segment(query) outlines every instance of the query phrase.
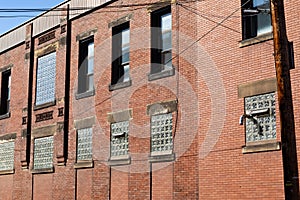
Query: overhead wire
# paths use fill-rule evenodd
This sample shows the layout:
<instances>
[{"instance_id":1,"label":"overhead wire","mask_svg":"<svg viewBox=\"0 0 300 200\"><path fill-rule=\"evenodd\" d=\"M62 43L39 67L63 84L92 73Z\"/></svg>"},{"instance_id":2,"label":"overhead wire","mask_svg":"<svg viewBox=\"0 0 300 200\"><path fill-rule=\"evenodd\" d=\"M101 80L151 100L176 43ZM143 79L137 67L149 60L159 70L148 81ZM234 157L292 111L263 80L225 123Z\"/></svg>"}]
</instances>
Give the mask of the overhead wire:
<instances>
[{"instance_id":1,"label":"overhead wire","mask_svg":"<svg viewBox=\"0 0 300 200\"><path fill-rule=\"evenodd\" d=\"M66 11L67 9L65 8L0 8L0 12L29 12L54 11ZM112 5L108 5L102 8L103 9L116 8L120 8L137 7L141 7L149 6L157 4L157 2L154 2L150 3L144 3L130 4ZM84 10L89 10L97 8L95 7L72 7L68 9L71 10L69 11ZM205 0L182 0L181 3L189 3L203 1Z\"/></svg>"},{"instance_id":2,"label":"overhead wire","mask_svg":"<svg viewBox=\"0 0 300 200\"><path fill-rule=\"evenodd\" d=\"M204 15L197 12L198 10L194 8L184 5L180 4L180 6L186 10L187 10L203 18L208 21L212 22L216 24L220 23L216 21L211 19L208 17ZM219 25L221 26L228 29L233 31L237 33L241 33L240 32L228 26L221 24Z\"/></svg>"},{"instance_id":3,"label":"overhead wire","mask_svg":"<svg viewBox=\"0 0 300 200\"><path fill-rule=\"evenodd\" d=\"M191 10L190 10L188 6L183 4L184 3L190 3L204 1L204 0L182 0L175 3L179 6L180 6L185 9L188 10L201 17L216 24L216 25L209 30L189 45L167 61L167 63L173 61L171 60L175 59L191 48L197 43L200 41L220 26L224 27L235 32L240 33L240 32L234 29L223 24L226 21L230 18L238 11L243 8L246 4L250 2L252 0L248 0L243 4L237 8L227 16L224 18L219 22L218 22L207 17L201 14L196 12L195 9ZM144 9L146 5L147 6L153 5L156 3L146 3L140 4L126 4L114 6L107 6L101 9L103 10L101 11L97 11L94 13L105 12L120 12L120 8L137 7L133 10ZM65 9L60 9L56 8L51 10L51 9L42 8L36 9L12 9L6 8L8 9L0 9L0 13L3 12L10 12L14 10L19 11L65 11ZM94 7L87 8L85 7L73 7L75 8L70 8L71 12L73 9L74 11L83 10L94 9ZM119 8L117 11L102 11L106 8ZM99 105L112 98L113 97L110 97L103 101L95 105L95 106ZM112 96L116 96L123 91L120 91L116 93ZM19 17L17 16L8 16L11 17ZM53 15L45 15L49 17ZM4 16L0 16L0 18L2 17L6 17Z\"/></svg>"},{"instance_id":4,"label":"overhead wire","mask_svg":"<svg viewBox=\"0 0 300 200\"><path fill-rule=\"evenodd\" d=\"M248 0L242 5L237 8L227 16L224 18L219 22L216 21L198 12L198 10L187 5L185 5L182 3L199 2L199 0L193 0L191 1L186 1L176 2L177 6L181 6L182 8L191 12L197 15L210 22L215 23L215 26L213 27L190 44L185 48L179 52L169 60L166 62L171 62L172 60L177 58L189 49L193 47L193 45L194 45L199 42L204 38L211 33L217 28L220 26L237 33L241 32L223 24L226 21L230 18L245 5L249 2L251 1L249 0ZM37 9L0 9L0 13L4 13L37 12L41 12L45 11L58 12L65 11L65 9L58 8L54 9L41 8ZM146 6L152 5L154 3L146 3L142 4L132 4L113 6L108 6L105 8L115 8L119 9L115 11L102 9L101 11L96 11L93 13L108 12L120 12L119 8L129 8L127 7L133 8L129 10L135 10L142 9ZM3 15L0 15L0 18L6 18L29 17L34 17L36 16L26 15L11 15L7 16ZM76 8L71 8L70 11L76 11L93 9L95 8L86 8L74 7ZM112 96L97 104L95 104L95 106L99 105L104 102L111 99L112 97L117 95L123 91L119 91L119 92L113 94ZM41 17L62 16L60 15L56 15L50 14L52 15L41 15ZM222 17L221 15L220 18Z\"/></svg>"},{"instance_id":5,"label":"overhead wire","mask_svg":"<svg viewBox=\"0 0 300 200\"><path fill-rule=\"evenodd\" d=\"M66 11L66 8L56 8L52 9L44 8L40 8L34 9L36 8L28 9L21 9L17 8L15 9L9 8L5 8L7 9L0 9L0 13L26 13L43 12L39 17L45 17L60 16L64 16L64 14L48 14L49 12L53 13L54 12L59 12ZM126 11L133 11L146 8L145 7L145 6L149 6L155 4L153 3L147 3L143 4L126 4L114 6L107 6L100 9L102 10L96 11L90 14L108 13L112 13ZM37 16L35 15L0 15L0 18L16 18L20 17L27 18L32 18ZM74 8L69 8L69 11L86 11L91 10L96 8L98 7L72 7ZM70 16L79 14L77 13L69 13ZM123 8L129 8L131 9L121 10Z\"/></svg>"},{"instance_id":6,"label":"overhead wire","mask_svg":"<svg viewBox=\"0 0 300 200\"><path fill-rule=\"evenodd\" d=\"M214 23L218 24L218 22L214 20L211 19L203 14L199 13L199 11L195 8L189 6L183 5L179 5L183 8L203 18L206 20L211 22ZM221 26L227 29L237 33L242 34L241 32L235 29L225 25L221 24L220 26ZM251 39L258 41L256 42L260 42L265 41L255 37ZM267 42L266 44L273 46L271 45L274 45Z\"/></svg>"},{"instance_id":7,"label":"overhead wire","mask_svg":"<svg viewBox=\"0 0 300 200\"><path fill-rule=\"evenodd\" d=\"M171 58L172 59L167 60L167 63L172 61L172 60L177 58L178 57L182 54L189 49L193 47L193 45L194 45L205 37L212 32L218 27L220 26L228 19L232 16L243 7L243 5L248 3L251 0L247 0L247 2L237 8L231 13L219 22L213 27L208 31L201 36L177 54ZM111 97L95 105L96 106L100 105L100 104L105 102L106 101L110 100L113 97ZM126 91L118 91L116 94L115 92L113 96L115 96ZM141 81L145 80L143 79L139 80ZM179 6L181 4L180 2ZM200 0L196 0L198 1Z\"/></svg>"},{"instance_id":8,"label":"overhead wire","mask_svg":"<svg viewBox=\"0 0 300 200\"><path fill-rule=\"evenodd\" d=\"M166 63L168 63L172 61L174 59L178 57L189 49L191 48L197 43L208 35L212 32L217 28L220 26L228 19L232 16L238 11L245 5L251 1L252 0L247 0L246 2L237 8L227 16L219 22L213 27L208 31L202 35L197 39L185 48L182 50L177 54L168 60L167 61ZM180 3L179 4L180 6Z\"/></svg>"},{"instance_id":9,"label":"overhead wire","mask_svg":"<svg viewBox=\"0 0 300 200\"><path fill-rule=\"evenodd\" d=\"M232 12L224 18L219 22L215 22L215 21L213 22L217 24L208 31L202 35L197 39L182 50L177 54L165 62L168 62L166 63L173 61L171 60L175 59L181 55L189 49L193 47L193 45L194 45L200 41L213 31L220 26L222 26L225 21L231 17L245 5L251 1L252 0L247 0L246 2L237 8ZM105 100L95 105L96 106L100 105L100 104L105 102L106 101L110 100L112 97L110 97ZM119 91L115 93L114 94L113 96L115 96L126 91ZM202 1L204 0L196 0L192 2L197 2ZM182 1L179 3L177 2L178 5L182 6ZM186 2L191 2L189 1L183 1ZM143 81L143 78L142 80L139 81ZM235 31L236 33L236 30Z\"/></svg>"}]
</instances>

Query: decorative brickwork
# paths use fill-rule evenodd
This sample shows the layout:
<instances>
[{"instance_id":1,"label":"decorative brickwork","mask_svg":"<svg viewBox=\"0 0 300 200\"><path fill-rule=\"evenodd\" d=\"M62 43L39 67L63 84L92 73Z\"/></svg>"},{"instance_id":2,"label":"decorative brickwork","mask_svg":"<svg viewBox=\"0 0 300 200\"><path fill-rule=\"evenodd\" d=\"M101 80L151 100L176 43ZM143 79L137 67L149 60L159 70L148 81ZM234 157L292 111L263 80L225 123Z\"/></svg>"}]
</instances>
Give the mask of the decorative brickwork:
<instances>
[{"instance_id":1,"label":"decorative brickwork","mask_svg":"<svg viewBox=\"0 0 300 200\"><path fill-rule=\"evenodd\" d=\"M39 114L36 115L36 121L34 122L39 122L48 120L53 119L53 111L48 111L50 112L47 112Z\"/></svg>"},{"instance_id":2,"label":"decorative brickwork","mask_svg":"<svg viewBox=\"0 0 300 200\"><path fill-rule=\"evenodd\" d=\"M38 44L40 45L51 40L55 38L55 31L52 31L52 32L45 34L47 35L42 36L38 39L39 43Z\"/></svg>"}]
</instances>

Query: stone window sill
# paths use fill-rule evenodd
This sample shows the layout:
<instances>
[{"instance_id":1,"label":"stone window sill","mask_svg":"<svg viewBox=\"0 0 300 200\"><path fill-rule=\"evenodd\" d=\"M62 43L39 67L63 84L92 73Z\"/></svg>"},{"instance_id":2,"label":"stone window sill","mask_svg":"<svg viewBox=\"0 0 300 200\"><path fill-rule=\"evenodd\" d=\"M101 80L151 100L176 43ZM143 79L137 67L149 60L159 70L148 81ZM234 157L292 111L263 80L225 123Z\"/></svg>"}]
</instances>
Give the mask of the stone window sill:
<instances>
[{"instance_id":1,"label":"stone window sill","mask_svg":"<svg viewBox=\"0 0 300 200\"><path fill-rule=\"evenodd\" d=\"M131 157L128 155L125 156L111 157L108 162L110 166L128 165L131 164Z\"/></svg>"},{"instance_id":2,"label":"stone window sill","mask_svg":"<svg viewBox=\"0 0 300 200\"><path fill-rule=\"evenodd\" d=\"M175 153L167 154L163 154L163 153L161 154L154 154L156 155L151 154L149 157L149 162L153 163L160 162L170 162L174 161L176 156L175 157Z\"/></svg>"},{"instance_id":3,"label":"stone window sill","mask_svg":"<svg viewBox=\"0 0 300 200\"><path fill-rule=\"evenodd\" d=\"M45 173L53 173L54 172L54 168L52 166L51 168L37 169L32 169L31 172L32 174Z\"/></svg>"},{"instance_id":4,"label":"stone window sill","mask_svg":"<svg viewBox=\"0 0 300 200\"><path fill-rule=\"evenodd\" d=\"M128 87L132 85L132 81L130 79L129 81L117 83L112 85L109 85L109 91L111 91L124 88Z\"/></svg>"},{"instance_id":5,"label":"stone window sill","mask_svg":"<svg viewBox=\"0 0 300 200\"><path fill-rule=\"evenodd\" d=\"M266 33L253 38L251 38L240 41L239 46L240 48L252 45L263 42L273 39L273 33L271 32L267 33Z\"/></svg>"},{"instance_id":6,"label":"stone window sill","mask_svg":"<svg viewBox=\"0 0 300 200\"><path fill-rule=\"evenodd\" d=\"M34 105L33 111L34 110L35 111L41 109L42 109L56 105L56 100L53 101L39 105Z\"/></svg>"},{"instance_id":7,"label":"stone window sill","mask_svg":"<svg viewBox=\"0 0 300 200\"><path fill-rule=\"evenodd\" d=\"M94 167L94 163L93 160L83 160L81 161L76 161L78 162L74 164L74 168L76 169L87 168L92 168Z\"/></svg>"},{"instance_id":8,"label":"stone window sill","mask_svg":"<svg viewBox=\"0 0 300 200\"><path fill-rule=\"evenodd\" d=\"M0 115L0 120L3 119L9 118L10 116L10 112L7 113L2 115Z\"/></svg>"},{"instance_id":9,"label":"stone window sill","mask_svg":"<svg viewBox=\"0 0 300 200\"><path fill-rule=\"evenodd\" d=\"M276 141L264 141L262 142L250 144L247 143L246 146L243 146L242 151L243 154L252 153L264 152L273 151L277 151L281 150L281 143Z\"/></svg>"},{"instance_id":10,"label":"stone window sill","mask_svg":"<svg viewBox=\"0 0 300 200\"><path fill-rule=\"evenodd\" d=\"M12 170L4 170L0 171L0 175L5 175L14 174L15 170L14 172L14 169L10 169Z\"/></svg>"},{"instance_id":11,"label":"stone window sill","mask_svg":"<svg viewBox=\"0 0 300 200\"><path fill-rule=\"evenodd\" d=\"M175 75L175 69L173 68L171 69L162 71L157 73L151 74L152 73L148 74L148 80L151 81L163 78L168 77Z\"/></svg>"},{"instance_id":12,"label":"stone window sill","mask_svg":"<svg viewBox=\"0 0 300 200\"><path fill-rule=\"evenodd\" d=\"M87 91L82 93L78 93L75 95L75 99L77 100L93 96L95 95L95 90L90 90L92 91Z\"/></svg>"}]
</instances>

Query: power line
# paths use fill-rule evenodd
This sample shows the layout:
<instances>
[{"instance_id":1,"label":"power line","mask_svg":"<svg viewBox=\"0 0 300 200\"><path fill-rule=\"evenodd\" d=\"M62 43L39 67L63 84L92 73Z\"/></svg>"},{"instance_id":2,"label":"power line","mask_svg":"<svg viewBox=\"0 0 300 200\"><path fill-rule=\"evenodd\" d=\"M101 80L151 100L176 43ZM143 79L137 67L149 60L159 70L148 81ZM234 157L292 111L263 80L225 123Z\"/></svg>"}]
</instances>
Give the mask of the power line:
<instances>
[{"instance_id":1,"label":"power line","mask_svg":"<svg viewBox=\"0 0 300 200\"><path fill-rule=\"evenodd\" d=\"M181 6L181 7L192 12L197 15L205 19L214 23L216 23L216 26L215 26L210 30L204 34L194 42L184 49L178 54L173 57L169 60L168 59L167 63L172 61L172 59L174 59L183 53L190 48L196 43L198 42L213 31L215 29L219 26L221 26L235 32L240 33L242 33L241 32L227 26L223 25L224 22L235 14L238 10L242 9L245 5L251 1L252 0L248 0L243 4L239 7L239 8L235 10L229 15L220 22L217 22L201 14L191 10L187 9L189 7L179 3L177 4ZM253 38L259 42L261 42L261 40L257 38ZM193 8L192 9L199 11L197 9ZM273 44L268 44L271 45Z\"/></svg>"},{"instance_id":2,"label":"power line","mask_svg":"<svg viewBox=\"0 0 300 200\"><path fill-rule=\"evenodd\" d=\"M109 10L101 9L100 11L96 11L89 14L109 13L122 12L135 11L140 9L144 9L144 7L139 7L141 8L135 8L123 10L117 9L113 10ZM0 18L19 18L17 17L24 18L33 18L38 16L34 15L0 15ZM41 14L38 18L44 17L44 18L56 16L65 16L65 14L47 14L47 12L43 13L41 13ZM81 9L71 9L69 10L76 11L82 11L86 10L87 11L93 9L91 8L83 8ZM69 16L76 15L79 13L69 13ZM10 11L6 13L14 13L13 11ZM57 10L50 10L51 12L54 11L59 11ZM30 13L32 11L24 11ZM5 13L4 11L0 11L0 13L3 12ZM58 12L62 12L64 10L62 10ZM20 11L21 14L23 11ZM42 8L41 11L43 11ZM37 9L36 12L38 12ZM95 6L94 8L96 8ZM65 9L64 11L66 11Z\"/></svg>"},{"instance_id":3,"label":"power line","mask_svg":"<svg viewBox=\"0 0 300 200\"><path fill-rule=\"evenodd\" d=\"M0 18L32 18L36 16L33 15L0 15Z\"/></svg>"},{"instance_id":4,"label":"power line","mask_svg":"<svg viewBox=\"0 0 300 200\"><path fill-rule=\"evenodd\" d=\"M56 11L67 11L67 8L2 8L1 10L0 8L0 12L31 12ZM100 9L120 8L137 7L141 7L150 6L158 4L159 3L140 3L136 4L130 4L112 5L108 5ZM72 7L68 9L70 10L69 11L91 10L97 8L98 7ZM185 1L181 1L181 3L189 3L202 1L204 0L183 0ZM161 3L164 4L164 2Z\"/></svg>"},{"instance_id":5,"label":"power line","mask_svg":"<svg viewBox=\"0 0 300 200\"><path fill-rule=\"evenodd\" d=\"M244 4L240 6L231 13L229 15L219 22L215 22L214 20L214 23L218 23L216 25L207 32L201 36L184 49L180 51L177 55L174 56L165 63L171 62L174 59L178 57L186 51L191 48L192 48L192 46L201 40L217 28L217 27L222 26L225 21L231 17L238 11L246 4L252 0L247 0ZM96 104L95 106L99 105L104 102L112 98L113 97L109 97L102 102ZM124 92L122 91L117 93L116 92L113 96L119 95L117 94ZM182 4L177 2L176 5L181 6L182 6ZM141 81L143 80L142 78Z\"/></svg>"},{"instance_id":6,"label":"power line","mask_svg":"<svg viewBox=\"0 0 300 200\"><path fill-rule=\"evenodd\" d=\"M211 22L218 24L219 22L213 20L208 17L204 16L204 15L197 12L195 12L199 10L196 9L185 5L179 4L181 7L201 17ZM228 29L238 33L240 33L240 32L232 28L222 24L219 25L221 26Z\"/></svg>"},{"instance_id":7,"label":"power line","mask_svg":"<svg viewBox=\"0 0 300 200\"><path fill-rule=\"evenodd\" d=\"M50 12L48 11L54 12L58 12L67 11L67 9L68 8L1 8L0 11L0 13L22 13L31 12L29 13L38 12ZM106 6L100 9L102 10L114 8L120 9L121 8L132 8L139 7L140 9L149 6L155 5L158 3L137 3L137 4L109 5ZM97 8L97 6L95 7L72 7L68 9L70 11L78 11L91 10ZM204 1L202 0L184 0L180 2L183 3L190 3ZM17 17L17 15L14 15L10 17ZM162 2L163 5L166 2ZM98 13L100 12L95 12Z\"/></svg>"},{"instance_id":8,"label":"power line","mask_svg":"<svg viewBox=\"0 0 300 200\"><path fill-rule=\"evenodd\" d=\"M174 56L165 63L167 63L171 62L174 59L178 57L193 46L195 44L201 40L212 32L218 27L220 26L228 19L232 16L238 11L245 5L251 1L252 0L247 0L247 1L236 9L226 17L222 20L219 22L213 27L208 31L201 36L196 40L189 45L184 49L180 51L177 55ZM181 3L176 3L179 5L181 5Z\"/></svg>"},{"instance_id":9,"label":"power line","mask_svg":"<svg viewBox=\"0 0 300 200\"><path fill-rule=\"evenodd\" d=\"M201 40L209 34L219 26L220 26L228 19L232 16L238 11L239 11L244 4L241 6L240 6L231 13L229 15L219 22L214 22L217 23L217 24L207 32L201 36L184 49L167 61L167 63L172 61L174 59L178 57L190 48L195 44ZM104 102L112 98L113 97L110 97L104 100L104 101L97 104L95 106L99 105ZM119 95L117 94L124 92L122 91L117 93L116 92L113 96ZM180 3L175 3L179 6L182 6L182 4ZM247 2L245 4L251 1L249 0L247 0ZM140 80L143 81L143 79Z\"/></svg>"}]
</instances>

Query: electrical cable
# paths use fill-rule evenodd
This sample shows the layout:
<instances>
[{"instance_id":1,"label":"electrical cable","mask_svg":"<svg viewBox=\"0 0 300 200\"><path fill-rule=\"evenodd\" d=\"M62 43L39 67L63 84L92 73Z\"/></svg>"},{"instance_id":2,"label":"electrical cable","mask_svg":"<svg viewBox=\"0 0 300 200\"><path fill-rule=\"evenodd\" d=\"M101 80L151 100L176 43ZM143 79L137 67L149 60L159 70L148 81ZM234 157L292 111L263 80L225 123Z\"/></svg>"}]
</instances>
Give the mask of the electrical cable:
<instances>
[{"instance_id":1,"label":"electrical cable","mask_svg":"<svg viewBox=\"0 0 300 200\"><path fill-rule=\"evenodd\" d=\"M186 51L191 48L192 48L192 46L204 38L212 32L217 28L220 26L228 19L232 16L238 11L245 5L252 0L247 0L247 1L236 9L226 17L222 20L219 22L213 27L208 31L201 36L196 40L189 45L184 49L181 51L179 53L168 60L167 61L166 63L168 63L172 61L174 59L178 57Z\"/></svg>"},{"instance_id":2,"label":"electrical cable","mask_svg":"<svg viewBox=\"0 0 300 200\"><path fill-rule=\"evenodd\" d=\"M189 11L203 18L208 21L218 24L219 23L215 21L204 15L197 12L198 10L195 8L184 5L180 5L180 6ZM222 24L223 25L219 25L227 29L237 33L242 34L241 32L230 27ZM255 38L253 38L251 39L258 41L256 42L260 42L265 41L265 40L257 38L253 37ZM265 43L271 46L273 46L273 43L269 44L271 43L267 42Z\"/></svg>"},{"instance_id":3,"label":"electrical cable","mask_svg":"<svg viewBox=\"0 0 300 200\"><path fill-rule=\"evenodd\" d=\"M246 4L251 1L249 0L247 0L247 2L240 6L218 23L208 31L201 36L196 40L189 45L184 49L180 51L177 55L174 56L166 62L170 62L174 59L178 57L186 51L191 48L192 48L192 46L201 40L213 31L218 27L222 25L224 22L238 11ZM109 100L114 96L116 96L121 93L126 91L119 91L115 93L114 92L113 96L109 97L103 101L95 105L96 106L101 105L101 103L103 103ZM143 79L139 80L141 81L145 80ZM180 5L181 5L181 3L177 3Z\"/></svg>"},{"instance_id":4,"label":"electrical cable","mask_svg":"<svg viewBox=\"0 0 300 200\"><path fill-rule=\"evenodd\" d=\"M180 4L181 7L201 17L205 19L206 20L207 20L216 24L220 23L218 22L213 20L205 16L204 15L197 12L195 11L199 11L197 9L190 7L189 7L185 5ZM228 29L233 31L237 33L241 33L240 32L232 28L222 24L219 26L221 26Z\"/></svg>"},{"instance_id":5,"label":"electrical cable","mask_svg":"<svg viewBox=\"0 0 300 200\"><path fill-rule=\"evenodd\" d=\"M44 12L53 11L67 11L67 9L65 8L25 8L2 8L1 7L0 12L41 12L46 11ZM100 9L118 8L138 7L145 7L150 6L158 4L156 2L154 3L144 3L132 4L114 5L109 5L102 8ZM68 9L71 11L82 10L91 10L96 8L98 7L73 7ZM186 1L181 1L181 3L189 3L202 1L204 0L184 0Z\"/></svg>"}]
</instances>

